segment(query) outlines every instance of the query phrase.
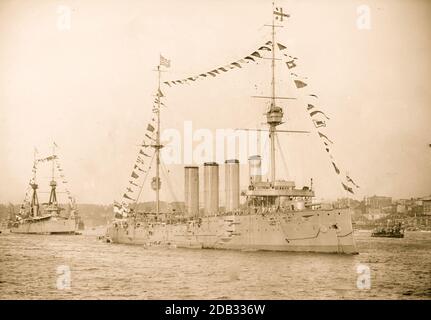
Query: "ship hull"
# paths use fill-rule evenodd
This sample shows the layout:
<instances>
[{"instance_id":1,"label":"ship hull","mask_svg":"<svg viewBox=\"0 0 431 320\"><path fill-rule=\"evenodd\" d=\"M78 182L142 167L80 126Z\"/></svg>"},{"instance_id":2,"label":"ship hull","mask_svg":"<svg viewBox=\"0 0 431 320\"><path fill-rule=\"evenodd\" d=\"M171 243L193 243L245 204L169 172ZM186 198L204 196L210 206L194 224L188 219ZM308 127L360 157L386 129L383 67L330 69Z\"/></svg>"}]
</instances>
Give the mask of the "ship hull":
<instances>
[{"instance_id":1,"label":"ship hull","mask_svg":"<svg viewBox=\"0 0 431 320\"><path fill-rule=\"evenodd\" d=\"M77 230L76 223L74 219L63 219L55 217L49 217L45 219L35 220L30 220L22 222L14 226L9 231L13 233L28 234L75 234Z\"/></svg>"},{"instance_id":2,"label":"ship hull","mask_svg":"<svg viewBox=\"0 0 431 320\"><path fill-rule=\"evenodd\" d=\"M341 210L308 210L293 212L282 212L263 215L262 214L226 215L203 217L198 220L192 220L180 223L168 223L128 220L117 221L110 224L107 231L107 238L113 243L136 244L148 246L171 246L183 248L250 250L339 253L358 254L353 236L353 231L349 209Z\"/></svg>"}]
</instances>

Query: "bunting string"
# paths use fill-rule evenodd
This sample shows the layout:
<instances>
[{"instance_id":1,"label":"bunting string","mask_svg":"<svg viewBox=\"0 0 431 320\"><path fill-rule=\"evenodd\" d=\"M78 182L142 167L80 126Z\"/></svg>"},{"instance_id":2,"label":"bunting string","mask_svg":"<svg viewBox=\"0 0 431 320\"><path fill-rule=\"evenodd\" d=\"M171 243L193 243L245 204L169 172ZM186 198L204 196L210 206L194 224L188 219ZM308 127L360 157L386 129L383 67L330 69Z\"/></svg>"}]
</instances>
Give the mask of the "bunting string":
<instances>
[{"instance_id":1,"label":"bunting string","mask_svg":"<svg viewBox=\"0 0 431 320\"><path fill-rule=\"evenodd\" d=\"M263 58L264 52L268 52L273 51L271 47L272 43L271 41L266 41L265 45L261 46L250 54L238 60L229 63L219 67L214 68L208 71L201 73L197 75L189 76L184 77L186 78L176 80L164 81L163 84L170 87L181 85L188 84L197 80L202 80L207 79L210 77L216 77L230 71L231 70L240 69L248 64L252 63L256 63ZM287 48L284 45L277 43L279 50L283 50Z\"/></svg>"},{"instance_id":2,"label":"bunting string","mask_svg":"<svg viewBox=\"0 0 431 320\"><path fill-rule=\"evenodd\" d=\"M333 168L336 174L339 176L341 185L345 191L354 194L353 186L359 189L359 187L347 173L342 178L341 171L332 154L332 150L333 141L324 133L324 129L327 128L327 121L331 119L324 112L316 107L316 103L318 99L318 95L311 93L306 95L311 99L315 99L306 104L306 110L316 130L317 134L322 142L325 150L329 157ZM305 77L301 77L295 73L290 73L290 75L294 77L293 81L295 86L298 90L307 90L303 88L309 87ZM297 60L299 59L284 52L285 61L288 71L298 66ZM278 44L278 48L282 50L288 49L286 46Z\"/></svg>"},{"instance_id":3,"label":"bunting string","mask_svg":"<svg viewBox=\"0 0 431 320\"><path fill-rule=\"evenodd\" d=\"M68 189L66 184L68 183L68 182L65 176L63 168L61 167L60 160L57 154L43 158L37 159L36 158L33 164L32 170L33 176L30 181L31 183L35 183L34 178L36 176L37 170L37 166L39 163L43 163L49 161L53 161L56 168L60 173L59 176L61 179L59 180L63 183L67 197L71 206L75 206L75 199L72 195L70 191ZM29 195L30 188L28 187L26 191L25 195L21 209L25 209L23 208L30 203L29 199L30 193Z\"/></svg>"},{"instance_id":4,"label":"bunting string","mask_svg":"<svg viewBox=\"0 0 431 320\"><path fill-rule=\"evenodd\" d=\"M117 218L125 218L131 213L130 206L134 203L136 207L145 182L150 171L152 162L155 154L154 152L152 158L146 149L154 146L156 142L156 120L154 116L149 124L147 124L143 139L139 149L138 154L129 177L130 179L122 195L122 202L114 201L114 213ZM162 91L158 88L153 104L152 109L153 113L159 112L158 105L165 106L161 99L164 95ZM146 159L151 157L151 159L147 168L147 163ZM140 188L138 192L136 192L136 188ZM141 183L138 181L142 180Z\"/></svg>"},{"instance_id":5,"label":"bunting string","mask_svg":"<svg viewBox=\"0 0 431 320\"><path fill-rule=\"evenodd\" d=\"M340 177L340 181L343 189L350 193L354 194L352 186L359 187L346 173L345 178L341 178L341 171L332 154L332 149L333 141L327 135L325 131L328 126L329 116L317 106L319 97L314 93L310 93L306 95L312 100L306 106L307 112L326 151L329 157L333 168L336 174ZM272 42L268 41L263 45L259 46L257 50L242 58L233 62L227 64L196 75L188 76L182 79L167 81L162 83L169 87L189 84L198 80L202 80L216 77L234 69L239 69L251 63L256 63L264 57L265 52L272 52ZM287 46L281 43L276 43L274 47L279 50L284 58L284 62L289 71L298 67L298 57L289 54ZM298 90L308 90L308 77L299 76L297 73L289 72L293 79L293 83ZM138 156L137 163L142 164L144 160ZM153 106L153 111L158 109ZM158 102L159 96L154 103ZM134 175L138 174L134 171ZM281 12L276 13L281 15ZM146 135L147 139L150 136Z\"/></svg>"},{"instance_id":6,"label":"bunting string","mask_svg":"<svg viewBox=\"0 0 431 320\"><path fill-rule=\"evenodd\" d=\"M319 97L314 93L308 93L307 97L314 100L306 104L306 110L327 153L335 173L340 177L340 181L343 189L350 193L354 194L353 187L360 188L347 173L342 178L341 171L337 163L332 154L332 148L333 142L327 135L325 130L328 126L329 116L317 106ZM268 41L263 45L259 46L256 50L240 59L195 75L190 75L181 79L164 81L163 86L171 87L194 83L199 80L203 80L217 77L232 70L241 69L252 63L258 63L260 59L264 58L265 53L272 51L272 42ZM134 182L140 179L143 172L147 177L149 170L144 170L145 163L147 158L151 157L145 149L152 146L156 140L154 139L155 127L155 118L147 126L144 141L143 141L130 176L129 185L123 195L123 201L120 205L123 210L126 204L125 200L137 202L138 197L133 199L134 187L139 187L139 183ZM275 47L281 52L284 57L284 62L289 71L298 67L298 57L290 55L287 51L287 46L281 43L276 43ZM296 73L290 72L295 86L298 90L305 91L309 88L308 83L308 78L300 76ZM164 95L162 91L158 89L152 108L152 113L159 113L158 105L165 107L161 99Z\"/></svg>"},{"instance_id":7,"label":"bunting string","mask_svg":"<svg viewBox=\"0 0 431 320\"><path fill-rule=\"evenodd\" d=\"M68 182L63 171L64 171L62 167L61 168L60 160L58 156L55 156L55 165L57 169L60 173L60 178L62 178L61 180L64 185L65 190L66 194L71 206L74 206L75 204L75 199L67 187Z\"/></svg>"}]
</instances>

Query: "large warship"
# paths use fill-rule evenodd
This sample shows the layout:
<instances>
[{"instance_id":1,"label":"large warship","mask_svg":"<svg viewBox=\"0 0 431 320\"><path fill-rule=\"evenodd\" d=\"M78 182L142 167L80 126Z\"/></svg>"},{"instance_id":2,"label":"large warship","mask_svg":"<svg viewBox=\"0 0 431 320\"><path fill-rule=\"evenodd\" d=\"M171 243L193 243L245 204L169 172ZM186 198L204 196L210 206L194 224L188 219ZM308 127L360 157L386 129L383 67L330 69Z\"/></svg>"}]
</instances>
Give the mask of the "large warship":
<instances>
[{"instance_id":1,"label":"large warship","mask_svg":"<svg viewBox=\"0 0 431 320\"><path fill-rule=\"evenodd\" d=\"M287 132L276 128L283 123L283 108L279 106L275 90L275 25L273 16L272 31L272 41L267 42L272 52L272 93L268 97L270 102L266 114L270 144L270 169L268 178L262 175L262 155L249 155L249 185L247 190L240 191L240 164L238 159L227 159L222 166L215 162L205 162L202 169L197 166L184 166L184 199L185 207L183 212L161 210L159 194L161 185L160 174L160 151L163 146L160 140L160 108L163 95L160 89L160 65L158 66L159 82L154 112L156 116L151 143L145 146L152 148L156 166L156 175L152 180L151 185L156 194L155 210L139 211L123 202L114 203L115 217L108 225L106 236L107 240L114 243L135 244L147 246L167 246L187 248L213 249L260 250L337 253L357 254L352 227L350 208L336 209L331 207L326 209L320 204L313 202L315 195L312 184L298 188L294 181L276 179L276 136L278 132ZM225 208L219 207L219 180L220 166L225 172ZM199 195L199 171L203 171L203 208L200 208ZM137 205L139 199L133 199Z\"/></svg>"},{"instance_id":2,"label":"large warship","mask_svg":"<svg viewBox=\"0 0 431 320\"><path fill-rule=\"evenodd\" d=\"M70 192L66 189L70 202L67 209L63 208L58 202L57 193L56 169L61 172L62 170L58 161L58 157L55 152L55 142L53 148L53 154L44 158L36 158L36 151L33 166L33 175L29 183L31 190L31 200L27 200L28 192L18 214L10 222L10 232L14 233L37 234L76 234L78 229L79 219L76 203ZM42 162L51 162L52 166L52 175L49 185L51 189L49 199L47 203L39 203L37 191L39 186L36 180L37 165ZM60 172L60 177L64 179L64 175ZM65 183L67 181L61 180Z\"/></svg>"}]
</instances>

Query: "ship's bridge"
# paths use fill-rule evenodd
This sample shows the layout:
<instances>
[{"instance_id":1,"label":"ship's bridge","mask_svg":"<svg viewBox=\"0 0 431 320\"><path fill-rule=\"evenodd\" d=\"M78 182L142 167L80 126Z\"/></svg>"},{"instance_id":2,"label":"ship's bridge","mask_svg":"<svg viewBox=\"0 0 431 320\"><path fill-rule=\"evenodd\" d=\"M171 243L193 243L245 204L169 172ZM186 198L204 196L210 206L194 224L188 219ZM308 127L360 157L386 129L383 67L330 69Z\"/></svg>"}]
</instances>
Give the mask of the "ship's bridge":
<instances>
[{"instance_id":1,"label":"ship's bridge","mask_svg":"<svg viewBox=\"0 0 431 320\"><path fill-rule=\"evenodd\" d=\"M247 198L248 205L255 208L270 207L275 207L287 210L302 210L311 203L311 198L314 197L314 191L306 186L301 189L296 189L294 181L277 180L273 183L268 181L263 183L262 181L251 183L248 190L244 194Z\"/></svg>"},{"instance_id":2,"label":"ship's bridge","mask_svg":"<svg viewBox=\"0 0 431 320\"><path fill-rule=\"evenodd\" d=\"M246 192L246 196L251 197L306 197L304 198L314 197L314 192L307 187L303 187L302 189L295 189L295 181L277 180L273 183L269 182L256 182L250 185L248 190Z\"/></svg>"}]
</instances>

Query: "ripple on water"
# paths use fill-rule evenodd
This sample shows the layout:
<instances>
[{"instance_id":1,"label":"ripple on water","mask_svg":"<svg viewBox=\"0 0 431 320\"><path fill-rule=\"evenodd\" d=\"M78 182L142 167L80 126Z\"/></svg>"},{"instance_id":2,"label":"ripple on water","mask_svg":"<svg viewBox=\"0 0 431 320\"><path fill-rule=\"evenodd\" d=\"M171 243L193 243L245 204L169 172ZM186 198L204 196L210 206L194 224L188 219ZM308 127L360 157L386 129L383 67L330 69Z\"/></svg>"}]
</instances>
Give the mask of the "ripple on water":
<instances>
[{"instance_id":1,"label":"ripple on water","mask_svg":"<svg viewBox=\"0 0 431 320\"><path fill-rule=\"evenodd\" d=\"M421 235L410 234L404 239L390 239L372 238L367 234L361 234L357 242L361 254L353 256L329 254L293 253L250 251L201 250L146 248L140 246L107 244L89 236L38 236L9 234L0 237L0 299L7 299L293 299L431 299L431 269L431 234ZM367 265L371 272L371 290L360 290L356 287L358 263ZM59 290L56 286L58 277L57 268L61 265L69 266L71 271L71 290Z\"/></svg>"}]
</instances>

